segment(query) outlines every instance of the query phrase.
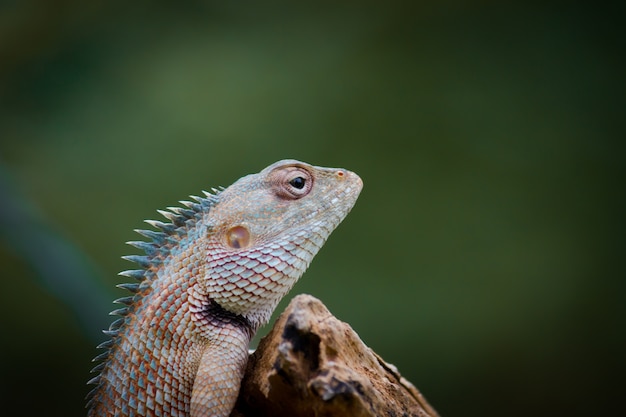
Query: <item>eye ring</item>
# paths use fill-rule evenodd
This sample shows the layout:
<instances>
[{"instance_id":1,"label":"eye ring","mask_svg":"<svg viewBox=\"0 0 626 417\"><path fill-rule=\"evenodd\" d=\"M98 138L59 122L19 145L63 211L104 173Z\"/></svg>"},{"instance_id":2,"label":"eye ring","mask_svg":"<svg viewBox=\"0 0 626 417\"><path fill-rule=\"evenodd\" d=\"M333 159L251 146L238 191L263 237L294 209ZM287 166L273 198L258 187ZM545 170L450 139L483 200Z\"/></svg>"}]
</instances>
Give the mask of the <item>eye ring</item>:
<instances>
[{"instance_id":1,"label":"eye ring","mask_svg":"<svg viewBox=\"0 0 626 417\"><path fill-rule=\"evenodd\" d=\"M295 166L289 166L278 169L270 174L270 181L276 195L283 199L297 200L309 194L313 187L314 179L311 173L307 170L301 167Z\"/></svg>"}]
</instances>

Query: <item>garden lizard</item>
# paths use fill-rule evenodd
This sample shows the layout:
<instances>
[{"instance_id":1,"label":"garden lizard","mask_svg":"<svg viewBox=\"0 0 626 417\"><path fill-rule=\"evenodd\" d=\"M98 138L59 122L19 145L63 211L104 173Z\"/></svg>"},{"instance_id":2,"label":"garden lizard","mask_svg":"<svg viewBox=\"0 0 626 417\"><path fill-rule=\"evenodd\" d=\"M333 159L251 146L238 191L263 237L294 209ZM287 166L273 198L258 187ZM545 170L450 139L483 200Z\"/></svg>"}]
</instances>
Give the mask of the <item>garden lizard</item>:
<instances>
[{"instance_id":1,"label":"garden lizard","mask_svg":"<svg viewBox=\"0 0 626 417\"><path fill-rule=\"evenodd\" d=\"M301 276L330 234L351 210L362 188L362 180L349 170L317 167L294 160L282 160L255 174L244 176L229 187L181 202L185 208L172 207L160 212L169 222L145 221L159 230L135 230L149 241L127 242L144 251L146 255L132 255L124 258L138 264L140 268L119 273L138 281L119 285L133 294L115 301L123 306L110 314L121 316L105 332L111 339L98 346L105 351L95 358L97 376L90 381L95 387L88 397L88 416L228 416L235 404L248 356L249 342L260 326L267 323L277 304Z\"/></svg>"}]
</instances>

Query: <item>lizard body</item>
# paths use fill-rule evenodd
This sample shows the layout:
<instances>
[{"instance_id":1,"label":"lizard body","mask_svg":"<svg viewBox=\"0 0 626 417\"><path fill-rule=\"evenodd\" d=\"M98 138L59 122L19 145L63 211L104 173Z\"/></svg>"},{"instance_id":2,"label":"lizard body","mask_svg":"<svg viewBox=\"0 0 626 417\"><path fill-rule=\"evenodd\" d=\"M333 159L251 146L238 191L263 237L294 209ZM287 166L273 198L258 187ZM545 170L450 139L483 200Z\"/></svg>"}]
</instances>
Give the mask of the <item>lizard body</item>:
<instances>
[{"instance_id":1,"label":"lizard body","mask_svg":"<svg viewBox=\"0 0 626 417\"><path fill-rule=\"evenodd\" d=\"M128 242L147 254L124 257L141 265L141 269L121 272L123 276L136 278L139 282L119 285L134 294L115 301L126 306L111 313L120 316L105 333L112 338L99 346L106 350L94 360L103 361L93 370L99 374L89 382L96 386L89 396L88 417L119 416L228 416L234 406L248 356L248 343L259 327L267 322L279 301L297 281L330 234L352 208L362 188L361 179L351 171L312 166L295 160L284 160L271 165L258 173L243 177L227 188L202 197L192 197L196 202L182 202L187 208L169 208L169 212L161 212L170 222L146 221L160 231L136 230L152 241Z\"/></svg>"}]
</instances>

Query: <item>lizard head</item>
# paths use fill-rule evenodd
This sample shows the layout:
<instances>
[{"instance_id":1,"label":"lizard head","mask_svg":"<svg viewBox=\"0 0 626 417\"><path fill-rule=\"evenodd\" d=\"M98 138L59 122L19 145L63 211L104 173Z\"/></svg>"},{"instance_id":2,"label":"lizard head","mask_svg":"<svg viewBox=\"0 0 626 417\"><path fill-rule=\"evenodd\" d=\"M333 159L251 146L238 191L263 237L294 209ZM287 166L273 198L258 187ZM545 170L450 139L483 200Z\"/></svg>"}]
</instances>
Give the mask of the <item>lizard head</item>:
<instances>
[{"instance_id":1,"label":"lizard head","mask_svg":"<svg viewBox=\"0 0 626 417\"><path fill-rule=\"evenodd\" d=\"M287 293L304 272L314 257L331 233L346 216L355 203L362 188L362 181L357 175L347 170L318 167L294 160L282 160L268 167L259 173L245 176L215 196L218 202L205 215L207 260L204 279L199 282L206 294L223 308L246 318L255 328L266 323L280 299Z\"/></svg>"}]
</instances>

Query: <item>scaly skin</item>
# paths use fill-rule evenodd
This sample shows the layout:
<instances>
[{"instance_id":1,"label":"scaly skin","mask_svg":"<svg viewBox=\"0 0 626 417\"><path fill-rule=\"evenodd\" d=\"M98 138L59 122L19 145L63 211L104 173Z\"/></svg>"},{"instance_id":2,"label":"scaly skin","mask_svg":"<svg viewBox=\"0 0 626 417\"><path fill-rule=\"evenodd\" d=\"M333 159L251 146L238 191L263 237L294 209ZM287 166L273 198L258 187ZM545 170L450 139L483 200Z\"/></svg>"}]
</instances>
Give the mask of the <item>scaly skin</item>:
<instances>
[{"instance_id":1,"label":"scaly skin","mask_svg":"<svg viewBox=\"0 0 626 417\"><path fill-rule=\"evenodd\" d=\"M279 301L297 281L330 234L352 208L362 188L361 178L348 170L317 167L293 160L278 161L257 174L245 176L226 189L194 198L197 202L182 202L187 208L170 208L170 212L162 212L172 223L148 222L162 231L137 230L151 242L128 242L146 252L146 256L130 256L126 258L139 264L143 269L121 272L123 276L136 278L139 283L119 285L135 294L116 301L127 306L111 313L121 316L106 332L112 339L100 345L107 350L94 360L104 361L94 369L100 374L89 382L95 385L88 403L88 416L228 416L234 406L245 367L249 341L259 327L267 322Z\"/></svg>"}]
</instances>

